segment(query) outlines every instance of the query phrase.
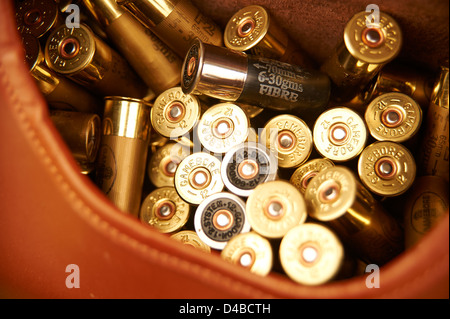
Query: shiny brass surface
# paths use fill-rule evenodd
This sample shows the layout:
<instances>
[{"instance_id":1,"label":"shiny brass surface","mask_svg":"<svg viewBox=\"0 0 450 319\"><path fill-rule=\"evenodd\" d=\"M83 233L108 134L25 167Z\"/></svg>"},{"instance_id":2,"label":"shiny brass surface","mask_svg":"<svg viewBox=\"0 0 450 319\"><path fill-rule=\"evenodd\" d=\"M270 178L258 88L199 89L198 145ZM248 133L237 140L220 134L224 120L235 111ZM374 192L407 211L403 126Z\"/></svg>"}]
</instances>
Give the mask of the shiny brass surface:
<instances>
[{"instance_id":1,"label":"shiny brass surface","mask_svg":"<svg viewBox=\"0 0 450 319\"><path fill-rule=\"evenodd\" d=\"M96 114L92 114L79 112L75 112L56 110L50 110L50 117L53 123L71 151L75 159L80 167L83 174L87 174L91 172L99 149L101 136L101 118Z\"/></svg>"},{"instance_id":2,"label":"shiny brass surface","mask_svg":"<svg viewBox=\"0 0 450 319\"><path fill-rule=\"evenodd\" d=\"M62 16L59 11L57 3L52 0L27 0L25 1L15 1L15 12L17 28L18 32L22 34L30 34L38 38L42 37L53 30L62 23Z\"/></svg>"},{"instance_id":3,"label":"shiny brass surface","mask_svg":"<svg viewBox=\"0 0 450 319\"><path fill-rule=\"evenodd\" d=\"M243 51L256 56L260 56L285 62L305 67L312 67L313 64L310 58L303 52L296 48L289 36L274 20L269 13L267 9L259 5L249 5L236 12L228 21L224 31L224 45L232 50Z\"/></svg>"},{"instance_id":4,"label":"shiny brass surface","mask_svg":"<svg viewBox=\"0 0 450 319\"><path fill-rule=\"evenodd\" d=\"M173 186L169 187L161 187L156 189L146 196L146 197L142 203L139 217L142 223L153 227L163 233L173 233L180 230L186 223L190 215L190 205L180 198Z\"/></svg>"},{"instance_id":5,"label":"shiny brass surface","mask_svg":"<svg viewBox=\"0 0 450 319\"><path fill-rule=\"evenodd\" d=\"M201 13L199 9L193 5L190 0L119 0L118 3L122 5L127 9L139 20L151 30L181 57L185 56L190 46L190 42L197 37L204 42L219 46L223 46L223 38L222 31L218 25L208 17Z\"/></svg>"},{"instance_id":6,"label":"shiny brass surface","mask_svg":"<svg viewBox=\"0 0 450 319\"><path fill-rule=\"evenodd\" d=\"M418 165L420 168L421 175L429 175L442 176L448 183L449 179L449 70L447 61L441 68L439 77L435 84L431 100L426 117L424 134L421 145L421 152L419 156Z\"/></svg>"},{"instance_id":7,"label":"shiny brass surface","mask_svg":"<svg viewBox=\"0 0 450 319\"><path fill-rule=\"evenodd\" d=\"M272 248L269 241L256 233L251 231L252 232L242 233L232 238L221 252L221 256L224 260L233 264L238 265L249 270L251 272L263 276L268 275L272 268L273 260L273 255Z\"/></svg>"},{"instance_id":8,"label":"shiny brass surface","mask_svg":"<svg viewBox=\"0 0 450 319\"><path fill-rule=\"evenodd\" d=\"M181 87L186 94L204 94L208 96L226 101L236 101L240 96L244 86L247 75L247 58L246 54L235 51L227 51L224 55L224 48L207 44L202 42L197 39L192 44L183 62L182 70Z\"/></svg>"},{"instance_id":9,"label":"shiny brass surface","mask_svg":"<svg viewBox=\"0 0 450 319\"><path fill-rule=\"evenodd\" d=\"M368 129L370 133L376 140L383 141L390 141L400 143L412 138L419 131L422 121L422 111L420 105L410 97L402 93L393 92L383 94L372 100L366 109L364 118Z\"/></svg>"},{"instance_id":10,"label":"shiny brass surface","mask_svg":"<svg viewBox=\"0 0 450 319\"><path fill-rule=\"evenodd\" d=\"M174 178L175 172L179 164L184 158L190 154L190 150L186 147L178 143L171 142L155 150L151 156L148 162L147 169L147 173L153 185L157 187L174 186Z\"/></svg>"},{"instance_id":11,"label":"shiny brass surface","mask_svg":"<svg viewBox=\"0 0 450 319\"><path fill-rule=\"evenodd\" d=\"M297 226L288 231L281 241L280 246L279 255L282 266L287 275L296 282L304 285L313 286L323 284L333 279L338 273L343 265L344 257L344 248L339 238L335 235L333 231L322 225L314 223L306 223Z\"/></svg>"},{"instance_id":12,"label":"shiny brass surface","mask_svg":"<svg viewBox=\"0 0 450 319\"><path fill-rule=\"evenodd\" d=\"M422 176L417 178L408 196L404 210L405 247L410 248L417 244L423 236L431 230L433 226L437 224L442 217L449 212L449 188L448 184L442 177L436 176Z\"/></svg>"},{"instance_id":13,"label":"shiny brass surface","mask_svg":"<svg viewBox=\"0 0 450 319\"><path fill-rule=\"evenodd\" d=\"M198 205L209 196L222 191L224 187L220 173L221 167L221 161L212 155L202 152L196 152L184 158L177 167L174 178L175 187L180 196L187 202L191 204Z\"/></svg>"},{"instance_id":14,"label":"shiny brass surface","mask_svg":"<svg viewBox=\"0 0 450 319\"><path fill-rule=\"evenodd\" d=\"M304 194L307 186L310 180L318 173L327 168L335 166L334 163L330 160L326 158L320 158L316 159L313 159L306 162L296 169L292 175L289 181L292 184Z\"/></svg>"},{"instance_id":15,"label":"shiny brass surface","mask_svg":"<svg viewBox=\"0 0 450 319\"><path fill-rule=\"evenodd\" d=\"M383 209L380 203L376 201L368 190L360 184L351 170L343 166L335 166L324 170L316 175L310 182L307 187L304 195L310 217L323 222L334 230L341 240L352 249L359 258L368 263L374 263L380 266L386 263L403 251L403 232L397 221Z\"/></svg>"},{"instance_id":16,"label":"shiny brass surface","mask_svg":"<svg viewBox=\"0 0 450 319\"><path fill-rule=\"evenodd\" d=\"M243 8L236 12L228 21L224 33L224 42L225 46L231 49L241 51L246 51L251 54L276 59L284 56L288 41L288 36L279 26L274 23L267 10L263 7L259 5L251 5Z\"/></svg>"},{"instance_id":17,"label":"shiny brass surface","mask_svg":"<svg viewBox=\"0 0 450 319\"><path fill-rule=\"evenodd\" d=\"M169 237L180 242L185 245L190 246L203 251L209 253L211 252L211 248L200 239L195 231L189 230L184 230L174 233Z\"/></svg>"},{"instance_id":18,"label":"shiny brass surface","mask_svg":"<svg viewBox=\"0 0 450 319\"><path fill-rule=\"evenodd\" d=\"M385 196L397 196L407 191L413 184L416 174L416 164L413 156L409 150L401 144L393 142L385 141L383 142L376 142L366 147L361 154L358 161L358 173L362 183L372 192L378 195Z\"/></svg>"},{"instance_id":19,"label":"shiny brass surface","mask_svg":"<svg viewBox=\"0 0 450 319\"><path fill-rule=\"evenodd\" d=\"M402 45L402 34L401 29L397 22L390 16L384 12L380 12L379 27L366 27L366 20L367 12L363 11L355 15L350 19L345 28L342 43L338 46L333 54L321 65L320 69L330 77L332 84L332 99L341 102L346 102L352 100L378 73L382 67L394 59L400 52Z\"/></svg>"},{"instance_id":20,"label":"shiny brass surface","mask_svg":"<svg viewBox=\"0 0 450 319\"><path fill-rule=\"evenodd\" d=\"M143 180L145 173L151 128L150 123L150 112L151 104L141 100L122 97L106 97L105 102L105 108L102 123L102 132L101 143L96 164L96 183L116 207L123 211L138 217L140 208Z\"/></svg>"},{"instance_id":21,"label":"shiny brass surface","mask_svg":"<svg viewBox=\"0 0 450 319\"><path fill-rule=\"evenodd\" d=\"M312 151L313 145L312 132L306 123L301 119L293 115L283 114L274 117L266 124L260 134L259 141L272 151L277 156L279 167L288 168L297 167L307 160Z\"/></svg>"},{"instance_id":22,"label":"shiny brass surface","mask_svg":"<svg viewBox=\"0 0 450 319\"><path fill-rule=\"evenodd\" d=\"M127 11L122 7L117 4L115 0L83 0L84 4L103 27L109 39L132 67L139 76L156 94L160 94L164 91L179 84L182 61L177 55L149 30L142 25Z\"/></svg>"},{"instance_id":23,"label":"shiny brass surface","mask_svg":"<svg viewBox=\"0 0 450 319\"><path fill-rule=\"evenodd\" d=\"M218 154L225 153L233 147L246 141L249 133L249 120L246 114L238 105L230 103L219 103L208 108L202 115L197 127L197 135L202 146L207 150L213 153Z\"/></svg>"},{"instance_id":24,"label":"shiny brass surface","mask_svg":"<svg viewBox=\"0 0 450 319\"><path fill-rule=\"evenodd\" d=\"M361 153L365 146L368 134L364 120L357 112L345 107L336 107L328 110L319 115L315 122L313 130L313 135L314 145L317 151L323 156L337 162L342 162L347 161L356 157Z\"/></svg>"},{"instance_id":25,"label":"shiny brass surface","mask_svg":"<svg viewBox=\"0 0 450 319\"><path fill-rule=\"evenodd\" d=\"M284 111L304 111L313 114L320 112L328 104L330 93L330 79L322 72L267 58L248 55L246 53L204 43L197 38L193 41L189 50L184 59L182 70L181 85L184 93L197 95L204 94L210 97L225 101L245 103L261 107Z\"/></svg>"},{"instance_id":26,"label":"shiny brass surface","mask_svg":"<svg viewBox=\"0 0 450 319\"><path fill-rule=\"evenodd\" d=\"M151 111L151 117L152 127L160 134L173 140L180 138L191 132L197 124L200 118L201 112L201 104L198 98L194 95L188 94L184 94L180 87L174 87L165 91L158 96ZM192 139L192 136L187 136L191 139Z\"/></svg>"},{"instance_id":27,"label":"shiny brass surface","mask_svg":"<svg viewBox=\"0 0 450 319\"><path fill-rule=\"evenodd\" d=\"M374 89L374 95L377 96L381 94L392 92L398 92L406 94L416 101L424 109L429 105L433 89L434 79L429 72L425 70L417 69L417 67L413 65L406 65L392 62L385 65L376 77L376 85Z\"/></svg>"},{"instance_id":28,"label":"shiny brass surface","mask_svg":"<svg viewBox=\"0 0 450 319\"><path fill-rule=\"evenodd\" d=\"M200 239L213 249L222 250L230 240L239 234L249 232L250 228L247 218L245 208L245 202L239 197L233 194L226 192L219 192L209 196L200 203L196 210L194 218L194 224L195 230Z\"/></svg>"},{"instance_id":29,"label":"shiny brass surface","mask_svg":"<svg viewBox=\"0 0 450 319\"><path fill-rule=\"evenodd\" d=\"M131 68L125 59L99 38L85 25L80 25L80 28L67 28L64 24L53 31L48 37L45 48L45 60L49 68L58 73L66 76L78 83L84 86L96 94L105 96L110 95L115 95L126 96L136 98L145 98L149 93L147 87Z\"/></svg>"},{"instance_id":30,"label":"shiny brass surface","mask_svg":"<svg viewBox=\"0 0 450 319\"><path fill-rule=\"evenodd\" d=\"M92 113L101 114L103 107L101 100L91 94L84 88L66 78L50 70L45 62L44 57L38 38L30 34L22 34L22 41L25 51L25 58L29 66L30 74L34 79L40 91L43 95L51 108L77 111L87 113Z\"/></svg>"},{"instance_id":31,"label":"shiny brass surface","mask_svg":"<svg viewBox=\"0 0 450 319\"><path fill-rule=\"evenodd\" d=\"M268 238L281 238L292 228L305 222L307 215L306 205L303 196L296 187L292 185L289 182L282 180L271 181L258 185L249 196L246 203L247 216L252 229L259 234Z\"/></svg>"}]
</instances>

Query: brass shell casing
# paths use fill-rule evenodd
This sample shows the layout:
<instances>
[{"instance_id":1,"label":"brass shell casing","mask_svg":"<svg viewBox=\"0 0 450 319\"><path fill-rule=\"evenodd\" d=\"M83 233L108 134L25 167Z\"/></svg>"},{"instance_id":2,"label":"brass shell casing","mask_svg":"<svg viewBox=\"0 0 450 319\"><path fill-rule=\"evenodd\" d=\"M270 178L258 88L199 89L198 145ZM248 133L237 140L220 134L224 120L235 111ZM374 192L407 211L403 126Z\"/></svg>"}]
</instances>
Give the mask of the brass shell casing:
<instances>
[{"instance_id":1,"label":"brass shell casing","mask_svg":"<svg viewBox=\"0 0 450 319\"><path fill-rule=\"evenodd\" d=\"M45 62L43 53L38 39L30 34L22 34L22 43L25 50L25 57L29 67L30 74L34 79L40 91L48 103L52 108L66 110L77 111L87 113L92 113L101 114L103 110L103 106L102 101L87 90L74 82L50 70Z\"/></svg>"},{"instance_id":2,"label":"brass shell casing","mask_svg":"<svg viewBox=\"0 0 450 319\"><path fill-rule=\"evenodd\" d=\"M342 43L338 46L333 54L321 65L320 70L325 73L330 77L332 84L332 99L341 102L346 102L351 100L375 77L382 67L394 59L400 52L402 45L402 34L401 29L397 22L389 15L380 11L379 23L378 27L366 25L366 17L370 14L364 11L356 14L349 20L345 27Z\"/></svg>"},{"instance_id":3,"label":"brass shell casing","mask_svg":"<svg viewBox=\"0 0 450 319\"><path fill-rule=\"evenodd\" d=\"M146 84L150 88L158 95L164 91L179 84L182 62L181 58L177 55L149 30L138 21L124 8L117 4L115 0L82 0L85 6L102 26L110 40L121 54L127 60L134 70Z\"/></svg>"},{"instance_id":4,"label":"brass shell casing","mask_svg":"<svg viewBox=\"0 0 450 319\"><path fill-rule=\"evenodd\" d=\"M74 81L84 86L90 90L95 94L106 96L124 96L141 99L146 98L149 93L149 89L147 87L132 69L126 60L93 33L87 26L80 24L80 28L68 28L64 25L60 26L52 32L47 40L45 48L45 60L49 68L53 71L68 77Z\"/></svg>"},{"instance_id":5,"label":"brass shell casing","mask_svg":"<svg viewBox=\"0 0 450 319\"><path fill-rule=\"evenodd\" d=\"M180 196L187 202L191 204L198 205L209 196L222 191L224 187L221 177L221 163L219 159L207 153L201 152L196 152L184 158L177 167L174 178L175 187Z\"/></svg>"},{"instance_id":6,"label":"brass shell casing","mask_svg":"<svg viewBox=\"0 0 450 319\"><path fill-rule=\"evenodd\" d=\"M209 151L216 154L221 154L225 153L233 147L246 141L248 136L250 123L246 114L238 105L231 103L219 103L208 108L202 115L196 129L198 138L202 146Z\"/></svg>"},{"instance_id":7,"label":"brass shell casing","mask_svg":"<svg viewBox=\"0 0 450 319\"><path fill-rule=\"evenodd\" d=\"M49 33L62 23L62 17L59 11L57 3L53 0L29 0L25 1L15 1L15 11L17 30L22 34L30 34L38 38L42 37Z\"/></svg>"},{"instance_id":8,"label":"brass shell casing","mask_svg":"<svg viewBox=\"0 0 450 319\"><path fill-rule=\"evenodd\" d=\"M359 258L368 263L374 263L380 266L388 262L403 251L403 232L397 221L385 211L383 207L375 200L367 189L358 182L351 170L343 166L336 166L324 170L316 175L309 183L304 196L308 207L308 213L310 217L326 223L325 225L331 227L343 242L352 249Z\"/></svg>"},{"instance_id":9,"label":"brass shell casing","mask_svg":"<svg viewBox=\"0 0 450 319\"><path fill-rule=\"evenodd\" d=\"M449 212L449 188L448 184L442 177L434 176L422 176L417 178L408 196L404 211L405 248L409 248L413 246L428 233L433 226L437 224L442 217Z\"/></svg>"},{"instance_id":10,"label":"brass shell casing","mask_svg":"<svg viewBox=\"0 0 450 319\"><path fill-rule=\"evenodd\" d=\"M269 13L267 9L259 5L251 5L243 8L236 12L229 20L224 31L224 45L232 50L243 51L256 56L260 56L285 62L305 67L312 67L314 66L310 58L303 52L295 48L292 41L284 30L277 24Z\"/></svg>"},{"instance_id":11,"label":"brass shell casing","mask_svg":"<svg viewBox=\"0 0 450 319\"><path fill-rule=\"evenodd\" d=\"M376 140L383 141L390 141L400 143L410 139L419 131L422 121L422 111L420 105L410 97L402 93L394 92L383 94L372 100L365 110L365 122L370 133Z\"/></svg>"},{"instance_id":12,"label":"brass shell casing","mask_svg":"<svg viewBox=\"0 0 450 319\"><path fill-rule=\"evenodd\" d=\"M303 164L295 170L291 177L289 181L292 185L293 184L303 195L310 180L318 173L329 167L333 167L334 163L330 160L326 158L319 158L310 160Z\"/></svg>"},{"instance_id":13,"label":"brass shell casing","mask_svg":"<svg viewBox=\"0 0 450 319\"><path fill-rule=\"evenodd\" d=\"M323 284L332 280L338 274L344 263L344 248L340 240L333 231L322 225L314 223L307 223L297 226L288 231L281 241L280 245L279 254L281 264L284 270L289 277L296 282L304 285L313 286Z\"/></svg>"},{"instance_id":14,"label":"brass shell casing","mask_svg":"<svg viewBox=\"0 0 450 319\"><path fill-rule=\"evenodd\" d=\"M163 233L173 233L180 230L185 225L189 218L190 214L190 205L180 198L173 186L171 187L162 187L156 189L146 196L142 203L139 216L142 223L153 227Z\"/></svg>"},{"instance_id":15,"label":"brass shell casing","mask_svg":"<svg viewBox=\"0 0 450 319\"><path fill-rule=\"evenodd\" d=\"M80 167L83 174L89 174L94 168L94 163L99 149L101 136L101 118L96 114L55 110L50 110L50 117L53 123L71 151L74 158Z\"/></svg>"},{"instance_id":16,"label":"brass shell casing","mask_svg":"<svg viewBox=\"0 0 450 319\"><path fill-rule=\"evenodd\" d=\"M200 239L195 231L189 230L184 230L174 233L169 237L180 242L185 245L190 246L203 251L207 253L211 253L211 248L207 245Z\"/></svg>"},{"instance_id":17,"label":"brass shell casing","mask_svg":"<svg viewBox=\"0 0 450 319\"><path fill-rule=\"evenodd\" d=\"M174 177L176 169L181 161L190 154L190 150L185 146L179 143L170 142L155 150L152 154L148 162L147 169L147 173L152 184L157 187L174 186Z\"/></svg>"},{"instance_id":18,"label":"brass shell casing","mask_svg":"<svg viewBox=\"0 0 450 319\"><path fill-rule=\"evenodd\" d=\"M373 95L376 96L386 93L397 92L405 94L409 96L418 103L424 109L426 109L430 102L433 90L434 80L430 73L423 70L419 70L414 66L410 66L392 62L383 67L376 77L376 83L373 89Z\"/></svg>"},{"instance_id":19,"label":"brass shell casing","mask_svg":"<svg viewBox=\"0 0 450 319\"><path fill-rule=\"evenodd\" d=\"M342 162L350 160L357 157L365 147L368 135L365 123L362 117L354 111L345 107L336 107L328 110L319 115L315 122L313 130L313 135L314 145L317 151L323 156L337 162Z\"/></svg>"},{"instance_id":20,"label":"brass shell casing","mask_svg":"<svg viewBox=\"0 0 450 319\"><path fill-rule=\"evenodd\" d=\"M274 153L277 157L279 167L286 168L290 168L297 167L307 160L311 153L313 148L313 143L312 132L306 123L301 119L293 115L287 114L282 114L271 119L264 127L259 136L259 141Z\"/></svg>"},{"instance_id":21,"label":"brass shell casing","mask_svg":"<svg viewBox=\"0 0 450 319\"><path fill-rule=\"evenodd\" d=\"M409 150L401 144L387 141L376 142L366 147L361 154L358 161L358 173L362 183L364 184L366 188L377 195L389 197L392 196L397 196L407 191L413 184L416 174L416 164L413 156Z\"/></svg>"},{"instance_id":22,"label":"brass shell casing","mask_svg":"<svg viewBox=\"0 0 450 319\"><path fill-rule=\"evenodd\" d=\"M421 175L433 175L442 177L449 183L449 70L447 61L446 65L442 65L440 75L435 84L432 97L426 116L424 135L421 144L421 152L419 156L418 165L420 168Z\"/></svg>"},{"instance_id":23,"label":"brass shell casing","mask_svg":"<svg viewBox=\"0 0 450 319\"><path fill-rule=\"evenodd\" d=\"M142 189L145 172L149 141L151 132L150 117L151 104L141 100L124 97L106 97L104 114L102 124L102 132L101 143L96 165L97 170L96 183L99 187L116 207L137 217L140 209Z\"/></svg>"},{"instance_id":24,"label":"brass shell casing","mask_svg":"<svg viewBox=\"0 0 450 319\"><path fill-rule=\"evenodd\" d=\"M194 6L190 0L118 0L117 2L131 12L137 19L151 30L173 50L181 57L185 56L190 46L190 42L196 37L200 38L204 42L219 46L223 46L223 38L222 31L218 25L208 17L202 14L199 9Z\"/></svg>"},{"instance_id":25,"label":"brass shell casing","mask_svg":"<svg viewBox=\"0 0 450 319\"><path fill-rule=\"evenodd\" d=\"M330 79L323 73L313 69L307 69L294 65L266 58L248 55L246 53L204 43L197 38L193 42L184 59L181 78L181 87L185 93L198 95L203 94L224 101L243 103L271 109L289 111L295 110L313 113L320 111L328 104L330 92Z\"/></svg>"},{"instance_id":26,"label":"brass shell casing","mask_svg":"<svg viewBox=\"0 0 450 319\"><path fill-rule=\"evenodd\" d=\"M211 195L201 202L196 210L194 218L194 224L195 230L200 239L213 249L222 250L232 238L241 233L245 233L250 231L250 226L247 219L245 208L245 202L239 197L233 194L226 192L220 192Z\"/></svg>"},{"instance_id":27,"label":"brass shell casing","mask_svg":"<svg viewBox=\"0 0 450 319\"><path fill-rule=\"evenodd\" d=\"M292 228L300 224L304 223L308 215L305 202L303 196L296 187L284 180L277 180L258 185L249 196L246 203L247 216L253 231L267 238L281 238Z\"/></svg>"},{"instance_id":28,"label":"brass shell casing","mask_svg":"<svg viewBox=\"0 0 450 319\"><path fill-rule=\"evenodd\" d=\"M152 126L157 133L172 140L178 140L183 137L185 137L192 141L192 136L185 136L194 131L193 130L199 121L201 114L201 110L202 106L198 98L194 95L188 94L184 94L180 87L174 87L165 91L158 96L155 101L151 113L151 120Z\"/></svg>"},{"instance_id":29,"label":"brass shell casing","mask_svg":"<svg viewBox=\"0 0 450 319\"><path fill-rule=\"evenodd\" d=\"M252 142L246 142L235 146L228 151L223 158L221 166L221 178L226 188L231 192L242 197L248 197L253 191L256 186L276 179L278 168L276 157L264 145Z\"/></svg>"},{"instance_id":30,"label":"brass shell casing","mask_svg":"<svg viewBox=\"0 0 450 319\"><path fill-rule=\"evenodd\" d=\"M265 238L252 231L239 234L229 241L221 253L221 257L226 261L240 266L247 269L251 272L261 276L265 276L268 275L272 268L273 260L273 251L270 242Z\"/></svg>"}]
</instances>

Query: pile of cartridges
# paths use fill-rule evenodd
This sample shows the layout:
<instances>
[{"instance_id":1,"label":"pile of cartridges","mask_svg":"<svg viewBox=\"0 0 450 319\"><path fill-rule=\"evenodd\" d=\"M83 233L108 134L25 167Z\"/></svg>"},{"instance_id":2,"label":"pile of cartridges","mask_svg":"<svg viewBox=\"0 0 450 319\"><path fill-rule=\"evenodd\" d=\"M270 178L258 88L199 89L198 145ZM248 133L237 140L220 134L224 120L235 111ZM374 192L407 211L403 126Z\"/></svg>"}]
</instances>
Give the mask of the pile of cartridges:
<instances>
[{"instance_id":1,"label":"pile of cartridges","mask_svg":"<svg viewBox=\"0 0 450 319\"><path fill-rule=\"evenodd\" d=\"M241 8L221 28L188 0L36 0L15 0L18 30L21 35L30 73L48 103L50 117L80 168L123 213L134 215L137 221L168 235L167 240L177 240L204 253L218 254L227 262L235 264L263 277L275 271L303 285L317 285L362 274L368 265L383 266L417 242L448 210L449 152L449 97L448 60L442 61L440 70L423 72L398 62L396 58L402 48L402 29L393 17L375 7L354 14L343 30L342 41L320 66L302 51L272 17L268 9L256 4Z\"/></svg>"}]
</instances>

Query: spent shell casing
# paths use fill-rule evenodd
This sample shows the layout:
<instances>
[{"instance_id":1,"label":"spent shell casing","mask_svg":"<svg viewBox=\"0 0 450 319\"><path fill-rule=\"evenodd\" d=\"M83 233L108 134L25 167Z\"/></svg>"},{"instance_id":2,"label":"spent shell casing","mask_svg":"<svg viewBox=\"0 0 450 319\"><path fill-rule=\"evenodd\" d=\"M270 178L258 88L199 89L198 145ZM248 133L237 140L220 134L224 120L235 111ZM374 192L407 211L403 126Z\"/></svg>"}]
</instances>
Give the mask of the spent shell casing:
<instances>
[{"instance_id":1,"label":"spent shell casing","mask_svg":"<svg viewBox=\"0 0 450 319\"><path fill-rule=\"evenodd\" d=\"M180 230L187 222L189 218L191 209L189 204L183 200L181 198L177 193L175 188L171 186L157 188L149 193L143 201L140 210L139 217L142 223L153 227L163 233L173 233Z\"/></svg>"},{"instance_id":2,"label":"spent shell casing","mask_svg":"<svg viewBox=\"0 0 450 319\"><path fill-rule=\"evenodd\" d=\"M96 183L109 199L121 210L138 217L140 208L143 183L144 179L151 132L150 117L150 109L152 105L142 100L125 97L105 97L105 108L102 123L102 130L101 143L96 164Z\"/></svg>"},{"instance_id":3,"label":"spent shell casing","mask_svg":"<svg viewBox=\"0 0 450 319\"><path fill-rule=\"evenodd\" d=\"M403 231L396 219L387 213L380 203L376 201L368 190L359 182L354 174L349 168L342 166L335 166L326 169L319 173L309 182L304 195L310 217L324 223L335 231L344 244L354 251L357 256L367 263L372 263L382 266L404 251L404 238Z\"/></svg>"},{"instance_id":4,"label":"spent shell casing","mask_svg":"<svg viewBox=\"0 0 450 319\"><path fill-rule=\"evenodd\" d=\"M292 228L305 222L307 215L306 205L303 196L298 189L287 181L281 180L266 182L257 186L247 199L246 206L247 215L250 225L255 232L267 238L281 238Z\"/></svg>"},{"instance_id":5,"label":"spent shell casing","mask_svg":"<svg viewBox=\"0 0 450 319\"><path fill-rule=\"evenodd\" d=\"M205 42L219 46L223 46L223 36L221 28L211 19L203 14L190 0L118 0L117 3L121 5L134 15L140 22L146 26L171 48L175 52L181 57L184 57L188 50L191 42L196 36Z\"/></svg>"},{"instance_id":6,"label":"spent shell casing","mask_svg":"<svg viewBox=\"0 0 450 319\"><path fill-rule=\"evenodd\" d=\"M364 149L358 160L358 174L361 181L368 190L378 195L387 197L400 195L407 191L412 185L416 176L416 165L414 157L408 149L403 145L398 143L386 141L380 141L371 144Z\"/></svg>"},{"instance_id":7,"label":"spent shell casing","mask_svg":"<svg viewBox=\"0 0 450 319\"><path fill-rule=\"evenodd\" d=\"M344 248L339 238L333 231L322 225L315 223L305 223L296 226L289 230L285 236L281 240L279 252L280 261L284 271L294 281L303 285L314 286L326 283L336 277L342 267L344 259Z\"/></svg>"},{"instance_id":8,"label":"spent shell casing","mask_svg":"<svg viewBox=\"0 0 450 319\"><path fill-rule=\"evenodd\" d=\"M205 43L198 39L194 40L183 62L181 84L183 91L189 94L204 94L224 101L245 103L278 110L317 112L325 107L329 100L330 90L330 79L323 73L313 69L308 69L275 60L249 55L245 53Z\"/></svg>"},{"instance_id":9,"label":"spent shell casing","mask_svg":"<svg viewBox=\"0 0 450 319\"><path fill-rule=\"evenodd\" d=\"M273 260L273 251L270 242L262 236L252 231L244 233L241 233L230 239L222 251L221 256L224 260L233 264L238 265L248 270L253 273L263 276L268 275L272 268Z\"/></svg>"},{"instance_id":10,"label":"spent shell casing","mask_svg":"<svg viewBox=\"0 0 450 319\"><path fill-rule=\"evenodd\" d=\"M334 107L320 114L316 120L313 129L313 138L315 148L320 155L337 162L341 162L348 161L358 156L364 148L367 140L368 134L364 120L357 112L345 107Z\"/></svg>"},{"instance_id":11,"label":"spent shell casing","mask_svg":"<svg viewBox=\"0 0 450 319\"><path fill-rule=\"evenodd\" d=\"M211 195L200 203L195 212L194 221L195 230L198 236L209 246L214 249L221 250L224 248L229 240L241 233L249 232L250 228L245 211L245 203L239 196L226 192L220 192Z\"/></svg>"},{"instance_id":12,"label":"spent shell casing","mask_svg":"<svg viewBox=\"0 0 450 319\"><path fill-rule=\"evenodd\" d=\"M384 12L380 12L378 24L366 24L367 18L370 13L364 11L356 14L347 22L343 34L343 41L339 44L335 50L322 64L320 70L325 73L330 77L332 85L331 94L331 98L338 102L347 102L353 99L378 73L384 66L395 58L400 52L402 45L402 34L401 29L397 21L389 15Z\"/></svg>"},{"instance_id":13,"label":"spent shell casing","mask_svg":"<svg viewBox=\"0 0 450 319\"><path fill-rule=\"evenodd\" d=\"M224 42L225 46L233 50L242 51L256 56L260 56L305 67L315 67L314 63L308 55L297 47L285 31L277 24L272 16L265 7L258 5L249 5L236 12L228 21L224 31Z\"/></svg>"}]
</instances>

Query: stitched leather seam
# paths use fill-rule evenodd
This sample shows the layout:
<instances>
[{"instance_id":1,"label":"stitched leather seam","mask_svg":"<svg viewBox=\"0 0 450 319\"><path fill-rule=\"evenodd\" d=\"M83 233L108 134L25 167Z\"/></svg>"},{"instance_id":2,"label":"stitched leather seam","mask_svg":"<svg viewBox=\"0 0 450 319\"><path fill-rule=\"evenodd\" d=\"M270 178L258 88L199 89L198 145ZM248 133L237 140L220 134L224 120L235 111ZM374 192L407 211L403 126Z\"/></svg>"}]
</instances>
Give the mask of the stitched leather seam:
<instances>
[{"instance_id":1,"label":"stitched leather seam","mask_svg":"<svg viewBox=\"0 0 450 319\"><path fill-rule=\"evenodd\" d=\"M8 79L8 75L4 70L3 64L0 60L0 71L2 83L8 94L7 98L12 102L13 108L18 116L23 129L39 154L42 161L53 175L57 183L63 190L63 194L75 211L84 217L94 228L99 229L115 241L139 251L153 262L157 262L161 265L171 265L178 269L182 269L190 273L194 273L210 282L214 282L222 287L227 286L231 291L242 292L253 298L274 298L276 297L251 286L239 282L230 277L197 264L179 258L151 247L135 239L120 231L104 220L89 207L78 195L72 188L58 168L51 157L43 146L31 121L24 110L24 106L19 98L15 88Z\"/></svg>"}]
</instances>

